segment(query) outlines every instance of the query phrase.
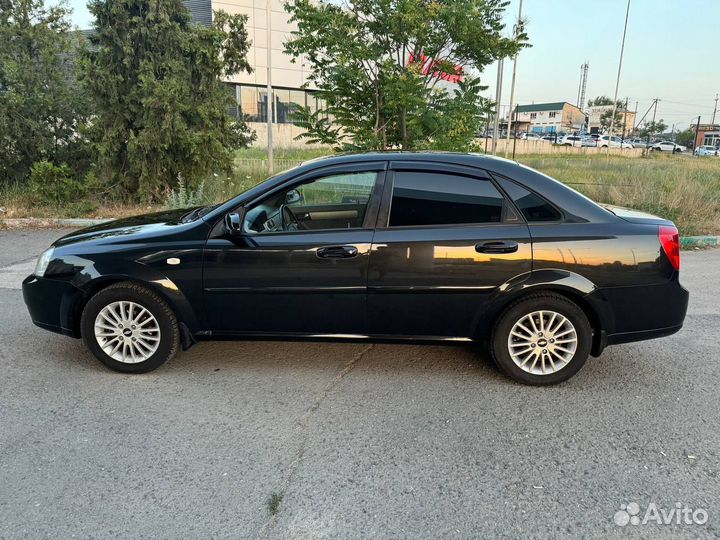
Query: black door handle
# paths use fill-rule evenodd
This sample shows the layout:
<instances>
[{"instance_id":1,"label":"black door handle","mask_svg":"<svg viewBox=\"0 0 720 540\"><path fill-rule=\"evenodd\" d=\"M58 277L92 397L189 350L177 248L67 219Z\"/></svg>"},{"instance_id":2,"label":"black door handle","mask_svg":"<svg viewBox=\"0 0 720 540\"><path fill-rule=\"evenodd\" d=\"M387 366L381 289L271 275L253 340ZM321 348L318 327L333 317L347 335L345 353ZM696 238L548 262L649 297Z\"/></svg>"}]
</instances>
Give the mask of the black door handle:
<instances>
[{"instance_id":1,"label":"black door handle","mask_svg":"<svg viewBox=\"0 0 720 540\"><path fill-rule=\"evenodd\" d=\"M348 258L356 257L358 254L358 249L354 246L329 246L318 249L316 253L318 257L331 259Z\"/></svg>"},{"instance_id":2,"label":"black door handle","mask_svg":"<svg viewBox=\"0 0 720 540\"><path fill-rule=\"evenodd\" d=\"M480 253L494 254L513 253L518 251L518 243L514 241L490 241L479 243L475 246L475 250Z\"/></svg>"}]
</instances>

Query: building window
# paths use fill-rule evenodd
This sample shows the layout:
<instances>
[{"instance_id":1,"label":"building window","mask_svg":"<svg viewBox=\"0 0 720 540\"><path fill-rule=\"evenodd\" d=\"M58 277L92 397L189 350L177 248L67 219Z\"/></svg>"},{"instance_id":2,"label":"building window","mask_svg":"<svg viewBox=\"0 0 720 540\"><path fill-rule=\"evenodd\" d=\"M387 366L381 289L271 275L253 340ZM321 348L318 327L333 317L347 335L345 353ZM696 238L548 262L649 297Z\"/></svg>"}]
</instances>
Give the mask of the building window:
<instances>
[{"instance_id":1,"label":"building window","mask_svg":"<svg viewBox=\"0 0 720 540\"><path fill-rule=\"evenodd\" d=\"M556 116L556 111L551 111L553 112L549 112L549 117L551 118L555 118Z\"/></svg>"},{"instance_id":2,"label":"building window","mask_svg":"<svg viewBox=\"0 0 720 540\"><path fill-rule=\"evenodd\" d=\"M309 107L312 113L325 107L324 101L317 99L313 92L304 90L275 88L273 91L275 104L273 122L281 124L293 123L296 119L295 112L301 107ZM267 122L267 91L266 87L233 84L227 86L237 100L238 107L231 107L229 113L236 118L240 112L245 115L248 122L254 122L263 123Z\"/></svg>"},{"instance_id":3,"label":"building window","mask_svg":"<svg viewBox=\"0 0 720 540\"><path fill-rule=\"evenodd\" d=\"M530 119L533 120L537 118L537 113L533 112L531 113L530 114Z\"/></svg>"}]
</instances>

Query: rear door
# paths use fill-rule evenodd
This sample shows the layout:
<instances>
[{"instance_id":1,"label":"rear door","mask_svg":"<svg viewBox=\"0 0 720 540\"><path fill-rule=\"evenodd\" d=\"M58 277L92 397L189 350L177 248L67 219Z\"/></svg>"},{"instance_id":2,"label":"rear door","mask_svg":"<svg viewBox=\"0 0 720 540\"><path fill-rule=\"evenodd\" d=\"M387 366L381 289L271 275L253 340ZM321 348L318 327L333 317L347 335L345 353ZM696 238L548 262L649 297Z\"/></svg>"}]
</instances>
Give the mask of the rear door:
<instances>
[{"instance_id":1,"label":"rear door","mask_svg":"<svg viewBox=\"0 0 720 540\"><path fill-rule=\"evenodd\" d=\"M532 250L528 227L487 174L477 169L438 163L392 162L386 181L377 227L371 249L368 277L368 333L441 337L472 337L479 317L492 294L511 278L532 271Z\"/></svg>"}]
</instances>

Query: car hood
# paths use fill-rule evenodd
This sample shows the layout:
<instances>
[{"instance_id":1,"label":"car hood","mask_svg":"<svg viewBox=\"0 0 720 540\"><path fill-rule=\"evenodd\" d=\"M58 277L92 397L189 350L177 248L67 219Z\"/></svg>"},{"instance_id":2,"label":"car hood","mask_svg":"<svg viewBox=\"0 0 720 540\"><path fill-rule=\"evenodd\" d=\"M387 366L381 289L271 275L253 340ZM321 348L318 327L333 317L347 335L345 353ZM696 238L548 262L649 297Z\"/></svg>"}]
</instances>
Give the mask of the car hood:
<instances>
[{"instance_id":1,"label":"car hood","mask_svg":"<svg viewBox=\"0 0 720 540\"><path fill-rule=\"evenodd\" d=\"M184 225L180 219L192 209L185 209L173 210L141 215L110 221L75 231L55 241L52 245L57 247L84 241L108 239L111 241L115 240L142 237L148 237L168 232Z\"/></svg>"}]
</instances>

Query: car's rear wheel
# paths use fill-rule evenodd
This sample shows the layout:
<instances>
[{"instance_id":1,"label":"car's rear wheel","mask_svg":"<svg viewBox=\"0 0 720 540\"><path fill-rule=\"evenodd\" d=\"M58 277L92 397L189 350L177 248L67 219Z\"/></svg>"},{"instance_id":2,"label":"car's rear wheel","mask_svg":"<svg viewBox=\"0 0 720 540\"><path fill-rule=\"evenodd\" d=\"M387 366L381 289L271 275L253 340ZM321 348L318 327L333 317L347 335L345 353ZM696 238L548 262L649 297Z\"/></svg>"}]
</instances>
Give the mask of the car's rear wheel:
<instances>
[{"instance_id":1,"label":"car's rear wheel","mask_svg":"<svg viewBox=\"0 0 720 540\"><path fill-rule=\"evenodd\" d=\"M491 351L494 359L501 371L520 382L533 385L555 384L569 379L581 369L588 357L592 342L592 328L583 310L564 296L553 293L536 293L528 296L512 304L504 311L495 324L491 340Z\"/></svg>"},{"instance_id":2,"label":"car's rear wheel","mask_svg":"<svg viewBox=\"0 0 720 540\"><path fill-rule=\"evenodd\" d=\"M86 345L95 356L108 367L114 370L126 373L143 373L156 369L174 356L179 348L180 334L176 318L166 302L154 292L137 284L128 281L111 285L95 294L87 303L81 316L81 332Z\"/></svg>"}]
</instances>

